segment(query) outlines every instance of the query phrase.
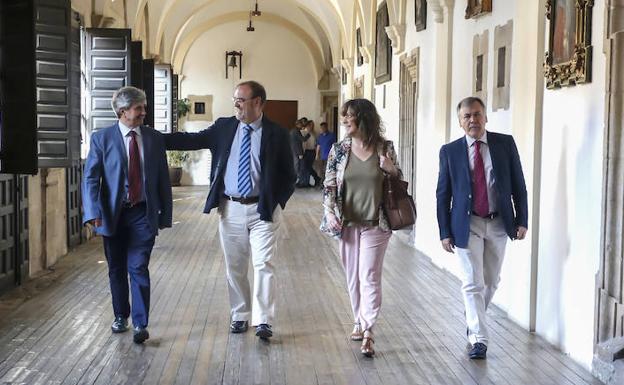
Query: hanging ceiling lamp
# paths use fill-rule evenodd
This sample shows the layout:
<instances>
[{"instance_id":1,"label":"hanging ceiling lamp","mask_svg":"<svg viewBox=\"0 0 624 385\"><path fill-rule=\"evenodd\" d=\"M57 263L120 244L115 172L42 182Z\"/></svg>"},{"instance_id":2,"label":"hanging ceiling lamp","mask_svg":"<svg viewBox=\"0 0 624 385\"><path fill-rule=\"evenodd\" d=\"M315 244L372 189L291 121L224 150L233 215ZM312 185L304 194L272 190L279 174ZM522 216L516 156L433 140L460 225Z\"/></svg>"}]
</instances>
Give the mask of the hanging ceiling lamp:
<instances>
[{"instance_id":1,"label":"hanging ceiling lamp","mask_svg":"<svg viewBox=\"0 0 624 385\"><path fill-rule=\"evenodd\" d=\"M251 12L251 16L261 16L261 11L259 9L258 4L258 0L256 0L255 5L255 9Z\"/></svg>"}]
</instances>

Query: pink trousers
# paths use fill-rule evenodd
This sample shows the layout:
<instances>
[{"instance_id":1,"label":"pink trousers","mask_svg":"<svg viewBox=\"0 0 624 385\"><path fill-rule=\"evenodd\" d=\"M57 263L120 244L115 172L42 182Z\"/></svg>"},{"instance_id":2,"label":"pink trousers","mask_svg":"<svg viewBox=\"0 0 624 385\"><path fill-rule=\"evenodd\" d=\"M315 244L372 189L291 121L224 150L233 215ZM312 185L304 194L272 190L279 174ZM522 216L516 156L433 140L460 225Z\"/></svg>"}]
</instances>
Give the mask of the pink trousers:
<instances>
[{"instance_id":1,"label":"pink trousers","mask_svg":"<svg viewBox=\"0 0 624 385\"><path fill-rule=\"evenodd\" d=\"M350 226L343 228L340 244L340 251L348 288L355 323L360 323L363 330L372 328L378 316L381 304L381 280L383 260L392 231L381 231L378 226L373 227L365 226Z\"/></svg>"}]
</instances>

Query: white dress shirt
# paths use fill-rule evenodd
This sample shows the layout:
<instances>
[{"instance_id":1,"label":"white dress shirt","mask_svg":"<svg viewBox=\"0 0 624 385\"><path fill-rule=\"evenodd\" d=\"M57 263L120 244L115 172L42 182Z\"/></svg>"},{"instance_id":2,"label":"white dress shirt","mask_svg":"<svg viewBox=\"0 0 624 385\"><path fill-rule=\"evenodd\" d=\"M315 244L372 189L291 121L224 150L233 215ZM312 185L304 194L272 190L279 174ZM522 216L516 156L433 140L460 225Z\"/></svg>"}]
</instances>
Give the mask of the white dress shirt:
<instances>
[{"instance_id":1,"label":"white dress shirt","mask_svg":"<svg viewBox=\"0 0 624 385\"><path fill-rule=\"evenodd\" d=\"M496 201L497 197L495 187L495 178L493 170L491 157L487 140L487 131L485 131L481 138L477 139L481 141L480 148L480 152L483 160L487 186L487 191L489 207L489 213L497 212L497 203ZM468 135L466 135L467 147L470 171L471 173L471 180L474 181L474 159L476 146L473 144L477 141Z\"/></svg>"},{"instance_id":2,"label":"white dress shirt","mask_svg":"<svg viewBox=\"0 0 624 385\"><path fill-rule=\"evenodd\" d=\"M241 121L238 126L231 147L224 178L224 193L229 196L236 197L242 197L238 189L238 169L241 143L244 135L247 124ZM259 196L260 190L260 177L261 173L260 156L260 151L262 135L262 115L260 118L249 124L252 128L251 137L251 168L250 170L252 182L252 190L249 196L254 197Z\"/></svg>"}]
</instances>

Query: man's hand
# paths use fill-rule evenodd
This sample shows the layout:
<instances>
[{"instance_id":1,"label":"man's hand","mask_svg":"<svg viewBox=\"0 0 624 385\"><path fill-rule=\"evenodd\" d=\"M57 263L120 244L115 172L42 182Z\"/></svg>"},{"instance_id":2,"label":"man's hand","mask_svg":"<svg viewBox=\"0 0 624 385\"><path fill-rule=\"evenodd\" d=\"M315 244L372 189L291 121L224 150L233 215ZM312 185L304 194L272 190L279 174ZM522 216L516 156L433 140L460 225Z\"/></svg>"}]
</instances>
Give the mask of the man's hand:
<instances>
[{"instance_id":1,"label":"man's hand","mask_svg":"<svg viewBox=\"0 0 624 385\"><path fill-rule=\"evenodd\" d=\"M522 240L526 237L527 229L527 228L522 226L518 226L517 230L516 239L518 240Z\"/></svg>"},{"instance_id":2,"label":"man's hand","mask_svg":"<svg viewBox=\"0 0 624 385\"><path fill-rule=\"evenodd\" d=\"M444 250L450 253L454 253L455 244L452 238L446 238L441 240L441 243Z\"/></svg>"}]
</instances>

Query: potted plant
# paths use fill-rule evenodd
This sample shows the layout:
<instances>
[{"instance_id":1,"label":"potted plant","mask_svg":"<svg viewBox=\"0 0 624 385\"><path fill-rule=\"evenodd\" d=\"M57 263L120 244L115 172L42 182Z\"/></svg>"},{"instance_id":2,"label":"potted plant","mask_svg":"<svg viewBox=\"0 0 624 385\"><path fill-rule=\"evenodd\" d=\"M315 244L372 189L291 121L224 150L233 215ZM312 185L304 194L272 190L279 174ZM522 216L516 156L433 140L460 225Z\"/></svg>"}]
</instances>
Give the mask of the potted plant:
<instances>
[{"instance_id":1,"label":"potted plant","mask_svg":"<svg viewBox=\"0 0 624 385\"><path fill-rule=\"evenodd\" d=\"M186 151L175 150L167 151L167 160L169 168L169 176L172 186L180 186L180 182L182 175L182 168L184 164L189 158L190 154Z\"/></svg>"},{"instance_id":2,"label":"potted plant","mask_svg":"<svg viewBox=\"0 0 624 385\"><path fill-rule=\"evenodd\" d=\"M178 119L187 115L191 108L191 104L188 98L184 98L182 99L178 99L177 104L177 115Z\"/></svg>"}]
</instances>

